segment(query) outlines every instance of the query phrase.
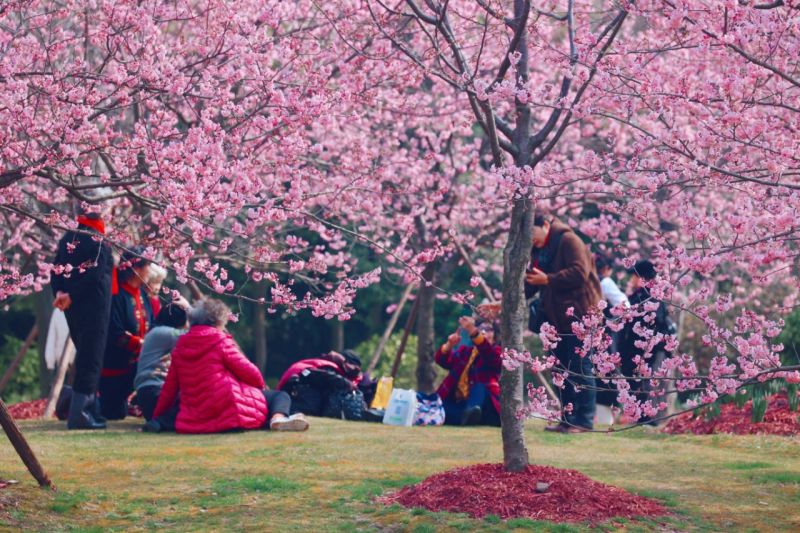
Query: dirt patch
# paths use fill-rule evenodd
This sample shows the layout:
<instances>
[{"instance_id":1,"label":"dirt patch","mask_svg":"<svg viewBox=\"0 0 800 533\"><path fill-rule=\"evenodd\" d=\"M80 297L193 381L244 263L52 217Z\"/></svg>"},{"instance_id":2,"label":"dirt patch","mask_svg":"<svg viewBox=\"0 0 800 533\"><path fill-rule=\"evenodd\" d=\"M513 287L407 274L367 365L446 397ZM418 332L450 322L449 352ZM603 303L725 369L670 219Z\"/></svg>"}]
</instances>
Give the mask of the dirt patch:
<instances>
[{"instance_id":1,"label":"dirt patch","mask_svg":"<svg viewBox=\"0 0 800 533\"><path fill-rule=\"evenodd\" d=\"M770 396L768 400L768 406L762 421L756 423L752 422L752 404L751 400L739 408L734 402L721 405L719 415L708 419L705 414L685 413L674 418L664 427L663 432L671 434L683 434L687 433L701 435L722 433L742 435L753 434L792 436L800 434L800 413L790 410L786 394L781 393Z\"/></svg>"},{"instance_id":2,"label":"dirt patch","mask_svg":"<svg viewBox=\"0 0 800 533\"><path fill-rule=\"evenodd\" d=\"M579 522L600 523L612 518L629 518L667 515L667 510L659 502L629 493L625 490L595 481L577 471L546 466L529 465L525 471L517 473L506 472L501 464L479 464L434 475L419 483L378 498L378 502L389 505L396 503L409 508L423 508L434 512L443 511L467 514L476 518L495 515L503 519L524 518L557 522Z\"/></svg>"}]
</instances>

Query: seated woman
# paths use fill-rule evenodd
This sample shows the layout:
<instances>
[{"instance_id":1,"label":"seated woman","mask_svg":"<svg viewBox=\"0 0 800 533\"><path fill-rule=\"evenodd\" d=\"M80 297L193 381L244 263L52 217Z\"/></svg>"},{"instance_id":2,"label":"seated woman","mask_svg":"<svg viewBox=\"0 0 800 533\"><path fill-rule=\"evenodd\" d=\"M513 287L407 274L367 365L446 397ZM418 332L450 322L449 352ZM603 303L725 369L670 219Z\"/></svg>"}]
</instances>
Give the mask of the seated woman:
<instances>
[{"instance_id":1,"label":"seated woman","mask_svg":"<svg viewBox=\"0 0 800 533\"><path fill-rule=\"evenodd\" d=\"M185 331L188 325L187 310L189 306L188 301L182 299L170 303L161 308L154 322L153 327L145 336L137 366L136 376L134 380L134 386L136 390L136 400L146 421L151 421L170 363L170 354L176 344L178 339ZM153 424L148 426L147 430L174 430L174 423L177 412L177 403L158 419L159 428Z\"/></svg>"},{"instance_id":2,"label":"seated woman","mask_svg":"<svg viewBox=\"0 0 800 533\"><path fill-rule=\"evenodd\" d=\"M190 330L179 338L172 352L171 363L153 415L156 418L166 413L180 395L180 404L175 425L177 433L213 433L239 429L243 430L266 428L282 431L302 431L308 429L308 423L302 413L289 416L291 400L286 392L265 390L265 384L259 369L243 355L235 341L224 329L231 312L225 304L216 300L204 299L188 311Z\"/></svg>"},{"instance_id":3,"label":"seated woman","mask_svg":"<svg viewBox=\"0 0 800 533\"><path fill-rule=\"evenodd\" d=\"M471 343L463 343L459 330L450 335L446 343L441 346L435 355L435 362L449 372L437 391L442 400L445 411L445 425L485 425L500 426L500 390L499 379L502 367L500 346L494 343L495 330L490 322L482 322L477 325L472 317L459 318L460 329L469 335Z\"/></svg>"}]
</instances>

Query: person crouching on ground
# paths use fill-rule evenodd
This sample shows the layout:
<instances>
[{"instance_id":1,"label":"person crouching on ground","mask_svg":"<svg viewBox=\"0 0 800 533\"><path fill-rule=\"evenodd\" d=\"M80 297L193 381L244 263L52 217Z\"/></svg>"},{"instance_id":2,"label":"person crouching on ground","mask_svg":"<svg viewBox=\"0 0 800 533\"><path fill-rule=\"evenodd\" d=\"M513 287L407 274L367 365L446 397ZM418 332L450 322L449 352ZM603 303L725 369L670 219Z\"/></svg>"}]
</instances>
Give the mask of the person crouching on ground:
<instances>
[{"instance_id":1,"label":"person crouching on ground","mask_svg":"<svg viewBox=\"0 0 800 533\"><path fill-rule=\"evenodd\" d=\"M239 429L243 430L266 428L282 431L302 431L308 429L308 422L302 414L290 415L291 399L286 392L265 390L265 384L259 369L246 358L225 328L231 313L225 304L217 300L204 299L188 311L190 330L179 338L172 352L171 363L153 415L155 419L165 414L180 395L180 403L175 425L177 433L213 433Z\"/></svg>"},{"instance_id":2,"label":"person crouching on ground","mask_svg":"<svg viewBox=\"0 0 800 533\"><path fill-rule=\"evenodd\" d=\"M150 261L143 257L144 247L136 246L129 250L125 251L120 259L117 276L119 284L112 291L111 309L102 371L99 384L100 408L103 417L110 420L124 419L128 413L128 399L134 390L134 381L137 363L145 335L149 330L154 317L150 300L144 287L146 280L149 279Z\"/></svg>"},{"instance_id":3,"label":"person crouching on ground","mask_svg":"<svg viewBox=\"0 0 800 533\"><path fill-rule=\"evenodd\" d=\"M134 382L137 402L146 421L150 422L153 418L153 413L166 377L170 363L170 353L174 348L179 337L185 332L188 325L188 317L187 312L189 305L185 299L181 298L162 307L156 317L153 327L145 337L137 366L137 372ZM152 424L147 427L148 431L161 430L174 430L174 423L178 408L177 403L158 419L157 424Z\"/></svg>"},{"instance_id":4,"label":"person crouching on ground","mask_svg":"<svg viewBox=\"0 0 800 533\"><path fill-rule=\"evenodd\" d=\"M460 317L459 322L460 326L469 336L471 343L467 344L463 343L459 330L450 335L446 343L441 346L435 355L436 364L450 371L437 391L442 400L445 411L445 425L485 425L500 426L500 389L499 380L502 366L500 346L494 343L495 332L491 322L482 322L477 325L472 317Z\"/></svg>"}]
</instances>

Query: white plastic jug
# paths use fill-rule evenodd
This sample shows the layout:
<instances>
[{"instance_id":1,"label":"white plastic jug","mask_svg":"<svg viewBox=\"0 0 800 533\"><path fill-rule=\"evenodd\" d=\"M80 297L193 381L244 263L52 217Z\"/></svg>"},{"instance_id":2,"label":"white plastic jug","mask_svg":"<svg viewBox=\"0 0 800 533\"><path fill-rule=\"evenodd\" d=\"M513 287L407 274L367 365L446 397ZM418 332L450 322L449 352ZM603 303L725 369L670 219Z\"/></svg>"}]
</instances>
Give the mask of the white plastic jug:
<instances>
[{"instance_id":1,"label":"white plastic jug","mask_svg":"<svg viewBox=\"0 0 800 533\"><path fill-rule=\"evenodd\" d=\"M384 424L400 426L412 426L416 410L417 399L416 392L412 390L402 389L393 389L391 395L389 402L384 415L383 422Z\"/></svg>"}]
</instances>

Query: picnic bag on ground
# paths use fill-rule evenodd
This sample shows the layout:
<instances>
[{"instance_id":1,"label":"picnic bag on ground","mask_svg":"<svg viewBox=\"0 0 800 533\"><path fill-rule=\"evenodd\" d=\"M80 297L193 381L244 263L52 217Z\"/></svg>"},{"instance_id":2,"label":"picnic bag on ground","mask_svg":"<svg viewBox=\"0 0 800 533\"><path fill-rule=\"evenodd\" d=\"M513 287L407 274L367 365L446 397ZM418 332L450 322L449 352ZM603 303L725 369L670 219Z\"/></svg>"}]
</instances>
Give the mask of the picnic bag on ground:
<instances>
[{"instance_id":1,"label":"picnic bag on ground","mask_svg":"<svg viewBox=\"0 0 800 533\"><path fill-rule=\"evenodd\" d=\"M412 426L416 412L417 397L415 391L403 389L393 389L391 395L383 420L383 424L401 426Z\"/></svg>"},{"instance_id":2,"label":"picnic bag on ground","mask_svg":"<svg viewBox=\"0 0 800 533\"><path fill-rule=\"evenodd\" d=\"M414 425L423 426L440 426L444 424L445 418L445 413L442 401L437 393L425 394L417 391L417 406L414 421Z\"/></svg>"},{"instance_id":3,"label":"picnic bag on ground","mask_svg":"<svg viewBox=\"0 0 800 533\"><path fill-rule=\"evenodd\" d=\"M366 407L363 394L360 390L338 390L331 393L327 398L323 409L322 416L333 418L358 421L363 419Z\"/></svg>"},{"instance_id":4,"label":"picnic bag on ground","mask_svg":"<svg viewBox=\"0 0 800 533\"><path fill-rule=\"evenodd\" d=\"M376 390L369 408L376 409L385 409L389 402L391 396L393 385L393 378L385 376L380 378L377 384Z\"/></svg>"}]
</instances>

